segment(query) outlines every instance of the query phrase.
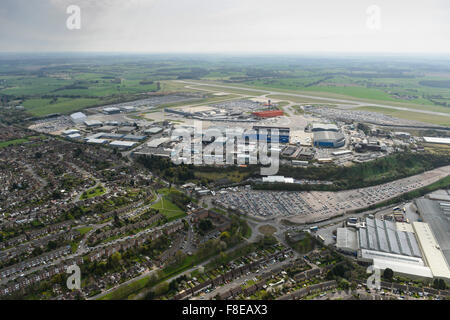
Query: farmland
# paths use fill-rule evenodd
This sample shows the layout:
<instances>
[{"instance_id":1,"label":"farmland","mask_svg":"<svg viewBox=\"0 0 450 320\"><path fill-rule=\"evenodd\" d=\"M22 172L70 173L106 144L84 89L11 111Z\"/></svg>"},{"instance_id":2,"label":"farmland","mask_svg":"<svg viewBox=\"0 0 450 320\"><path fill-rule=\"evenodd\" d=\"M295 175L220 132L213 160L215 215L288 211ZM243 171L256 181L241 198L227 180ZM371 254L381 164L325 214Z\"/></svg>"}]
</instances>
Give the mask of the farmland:
<instances>
[{"instance_id":1,"label":"farmland","mask_svg":"<svg viewBox=\"0 0 450 320\"><path fill-rule=\"evenodd\" d=\"M413 58L397 59L356 58L308 57L242 57L238 59L226 56L219 59L209 56L194 58L189 56L171 57L135 55L86 56L80 55L56 55L38 59L30 57L19 60L0 60L0 96L3 105L23 105L30 115L41 116L56 113L66 114L86 108L140 99L144 93L199 92L209 96L197 103L206 103L245 96L254 97L267 93L267 98L290 101L296 103L317 103L333 105L333 100L345 99L348 105L364 103L368 106L377 104L450 114L450 66L447 60L437 60L430 64L421 62ZM406 118L447 125L447 121L435 116L409 115L387 109L372 110ZM226 93L215 96L222 90ZM228 86L224 90L220 85ZM277 94L270 93L276 90Z\"/></svg>"}]
</instances>

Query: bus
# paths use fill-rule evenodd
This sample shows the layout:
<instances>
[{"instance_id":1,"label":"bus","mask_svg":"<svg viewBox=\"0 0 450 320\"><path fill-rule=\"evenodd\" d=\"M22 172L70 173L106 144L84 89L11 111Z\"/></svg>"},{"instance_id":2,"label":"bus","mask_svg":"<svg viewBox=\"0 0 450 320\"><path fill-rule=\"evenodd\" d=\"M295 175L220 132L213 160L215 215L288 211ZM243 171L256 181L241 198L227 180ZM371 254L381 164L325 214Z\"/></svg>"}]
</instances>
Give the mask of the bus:
<instances>
[{"instance_id":1,"label":"bus","mask_svg":"<svg viewBox=\"0 0 450 320\"><path fill-rule=\"evenodd\" d=\"M310 227L310 231L318 231L319 227L317 226L312 226L314 227Z\"/></svg>"}]
</instances>

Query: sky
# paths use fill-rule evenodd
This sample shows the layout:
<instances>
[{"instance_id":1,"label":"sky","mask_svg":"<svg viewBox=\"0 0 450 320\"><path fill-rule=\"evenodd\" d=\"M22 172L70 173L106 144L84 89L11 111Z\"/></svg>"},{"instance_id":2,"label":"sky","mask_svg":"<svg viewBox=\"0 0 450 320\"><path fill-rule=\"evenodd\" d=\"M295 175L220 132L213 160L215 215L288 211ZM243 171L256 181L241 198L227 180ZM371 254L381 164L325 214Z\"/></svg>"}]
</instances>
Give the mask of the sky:
<instances>
[{"instance_id":1,"label":"sky","mask_svg":"<svg viewBox=\"0 0 450 320\"><path fill-rule=\"evenodd\" d=\"M238 0L0 0L0 52L119 52L166 53L297 53L320 52L402 53L450 53L450 0L408 1L400 0ZM66 12L70 4L80 7L80 29L69 30L67 22L71 15Z\"/></svg>"}]
</instances>

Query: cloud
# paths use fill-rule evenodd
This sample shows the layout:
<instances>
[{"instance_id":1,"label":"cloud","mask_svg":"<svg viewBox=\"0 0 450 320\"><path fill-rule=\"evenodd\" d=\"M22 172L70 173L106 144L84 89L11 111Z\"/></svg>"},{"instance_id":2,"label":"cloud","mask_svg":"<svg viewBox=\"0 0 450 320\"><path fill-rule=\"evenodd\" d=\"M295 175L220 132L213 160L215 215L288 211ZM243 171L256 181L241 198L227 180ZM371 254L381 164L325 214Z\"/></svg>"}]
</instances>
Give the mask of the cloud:
<instances>
[{"instance_id":1,"label":"cloud","mask_svg":"<svg viewBox=\"0 0 450 320\"><path fill-rule=\"evenodd\" d=\"M126 51L165 52L242 52L343 51L400 52L404 51L421 52L450 52L448 37L450 30L450 4L443 0L430 0L423 2L376 0L349 0L345 1L323 0L308 1L304 0L147 0L2 0L0 11L0 39L7 44L2 50L12 51ZM82 15L82 30L71 31L66 28L66 7L74 4L80 6ZM376 32L366 28L367 6L377 4L381 8L382 29Z\"/></svg>"}]
</instances>

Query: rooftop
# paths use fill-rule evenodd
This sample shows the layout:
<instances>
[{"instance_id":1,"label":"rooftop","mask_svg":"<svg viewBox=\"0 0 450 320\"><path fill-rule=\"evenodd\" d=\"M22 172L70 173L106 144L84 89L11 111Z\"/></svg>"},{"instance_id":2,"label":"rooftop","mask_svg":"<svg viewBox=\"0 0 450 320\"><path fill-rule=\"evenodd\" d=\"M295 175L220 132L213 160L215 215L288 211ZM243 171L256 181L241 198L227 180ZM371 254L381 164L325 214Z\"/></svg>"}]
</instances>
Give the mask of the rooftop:
<instances>
[{"instance_id":1,"label":"rooftop","mask_svg":"<svg viewBox=\"0 0 450 320\"><path fill-rule=\"evenodd\" d=\"M450 138L446 138L432 137L423 137L424 141L428 143L446 144L450 144Z\"/></svg>"},{"instance_id":2,"label":"rooftop","mask_svg":"<svg viewBox=\"0 0 450 320\"><path fill-rule=\"evenodd\" d=\"M337 243L336 245L338 249L351 250L355 251L358 249L358 245L357 234L355 230L348 228L338 228L337 231Z\"/></svg>"},{"instance_id":3,"label":"rooftop","mask_svg":"<svg viewBox=\"0 0 450 320\"><path fill-rule=\"evenodd\" d=\"M159 138L157 139L151 140L151 141L147 143L147 146L152 148L156 148L160 146L162 144L170 141L170 138Z\"/></svg>"},{"instance_id":4,"label":"rooftop","mask_svg":"<svg viewBox=\"0 0 450 320\"><path fill-rule=\"evenodd\" d=\"M420 198L415 201L415 203L424 222L428 223L428 224L432 231L435 238L441 249L441 251L449 264L450 264L450 220L449 222L450 214L450 202L442 201L435 201L428 199Z\"/></svg>"},{"instance_id":5,"label":"rooftop","mask_svg":"<svg viewBox=\"0 0 450 320\"><path fill-rule=\"evenodd\" d=\"M427 223L419 222L413 222L413 227L416 233L427 263L431 270L433 276L450 280L450 269L438 244L429 225Z\"/></svg>"}]
</instances>

